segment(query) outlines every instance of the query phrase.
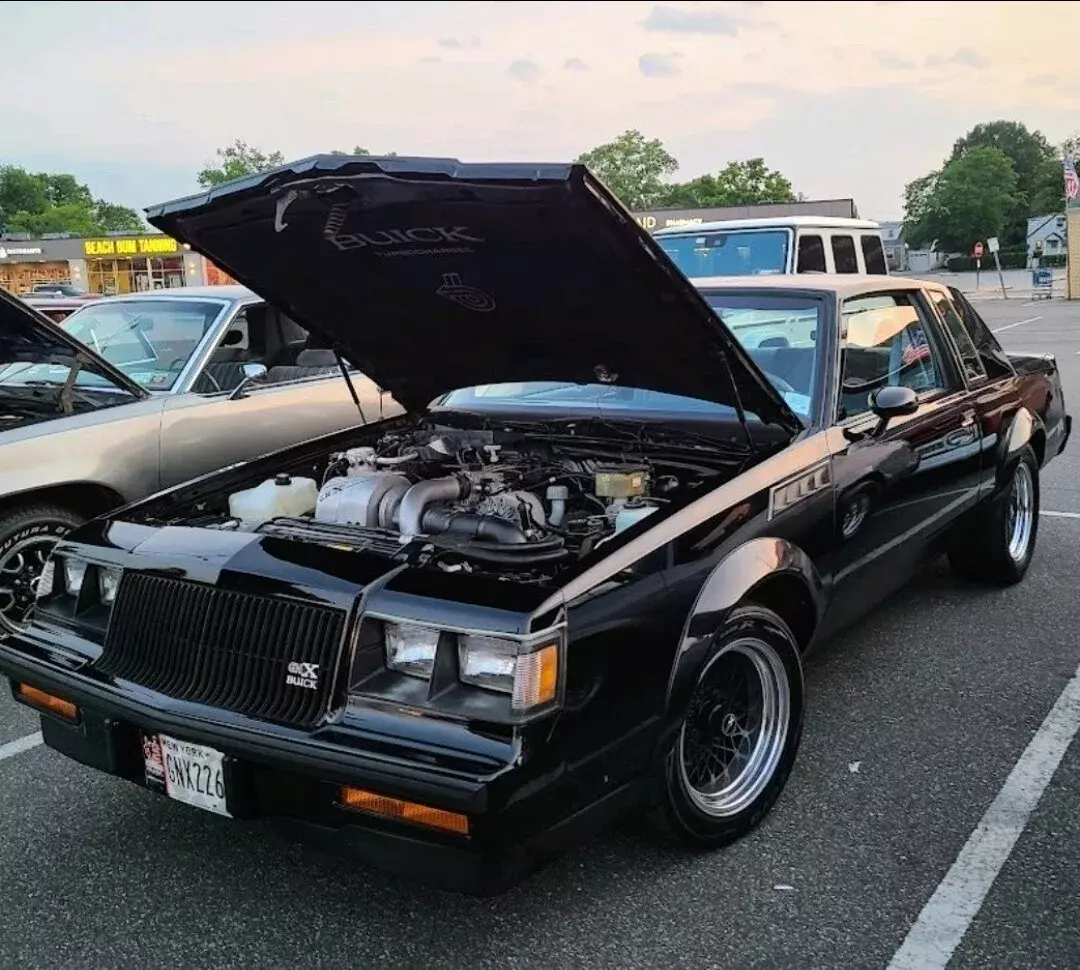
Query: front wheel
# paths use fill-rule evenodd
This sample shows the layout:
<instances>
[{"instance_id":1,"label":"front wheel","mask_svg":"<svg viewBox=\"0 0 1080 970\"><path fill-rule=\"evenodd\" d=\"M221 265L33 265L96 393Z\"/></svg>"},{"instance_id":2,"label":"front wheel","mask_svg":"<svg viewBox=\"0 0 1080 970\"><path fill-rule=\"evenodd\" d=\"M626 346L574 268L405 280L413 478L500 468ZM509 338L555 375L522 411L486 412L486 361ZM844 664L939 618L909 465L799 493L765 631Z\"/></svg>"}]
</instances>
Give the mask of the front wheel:
<instances>
[{"instance_id":1,"label":"front wheel","mask_svg":"<svg viewBox=\"0 0 1080 970\"><path fill-rule=\"evenodd\" d=\"M1001 586L1015 584L1024 577L1034 554L1039 518L1039 468L1036 456L1030 446L1025 446L1018 454L1012 465L1004 486L975 513L975 517L953 538L949 550L950 564L958 574L979 582Z\"/></svg>"},{"instance_id":2,"label":"front wheel","mask_svg":"<svg viewBox=\"0 0 1080 970\"><path fill-rule=\"evenodd\" d=\"M712 654L702 669L677 734L661 763L660 804L653 816L668 833L697 846L717 847L733 842L754 829L767 814L785 786L799 747L804 717L804 682L798 646L786 624L773 611L753 605L735 610L717 636Z\"/></svg>"},{"instance_id":3,"label":"front wheel","mask_svg":"<svg viewBox=\"0 0 1080 970\"><path fill-rule=\"evenodd\" d=\"M57 507L35 506L16 509L0 514L0 637L24 629L36 600L37 586L46 563L56 541L82 523L82 519L68 510Z\"/></svg>"}]
</instances>

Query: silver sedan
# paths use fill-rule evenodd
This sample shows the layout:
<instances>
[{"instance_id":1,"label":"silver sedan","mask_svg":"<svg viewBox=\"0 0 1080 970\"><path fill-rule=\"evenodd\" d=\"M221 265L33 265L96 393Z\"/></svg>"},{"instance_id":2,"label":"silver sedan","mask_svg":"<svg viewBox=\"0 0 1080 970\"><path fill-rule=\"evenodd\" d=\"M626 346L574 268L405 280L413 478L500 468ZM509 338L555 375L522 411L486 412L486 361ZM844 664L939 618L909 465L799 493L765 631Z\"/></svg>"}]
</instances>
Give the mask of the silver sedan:
<instances>
[{"instance_id":1,"label":"silver sedan","mask_svg":"<svg viewBox=\"0 0 1080 970\"><path fill-rule=\"evenodd\" d=\"M286 316L241 286L222 286L146 292L107 298L86 304L57 325L0 290L0 633L21 626L33 601L37 580L55 540L83 521L229 464L402 410L397 403L356 370L349 374L359 402L354 402L334 353Z\"/></svg>"}]
</instances>

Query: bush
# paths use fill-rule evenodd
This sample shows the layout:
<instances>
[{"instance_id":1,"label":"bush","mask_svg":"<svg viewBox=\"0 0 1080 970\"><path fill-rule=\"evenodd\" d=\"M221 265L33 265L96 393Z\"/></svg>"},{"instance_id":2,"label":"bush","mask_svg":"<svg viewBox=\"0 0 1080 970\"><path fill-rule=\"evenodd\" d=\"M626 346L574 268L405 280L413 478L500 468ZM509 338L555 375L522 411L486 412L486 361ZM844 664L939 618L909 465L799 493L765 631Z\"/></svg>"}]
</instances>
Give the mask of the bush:
<instances>
[{"instance_id":1,"label":"bush","mask_svg":"<svg viewBox=\"0 0 1080 970\"><path fill-rule=\"evenodd\" d=\"M998 254L1002 269L1023 269L1028 268L1029 260L1027 249L1023 247L1002 248ZM970 256L952 256L946 262L946 269L951 272L971 272L976 269L975 260ZM1044 257L1043 266L1065 266L1065 258L1063 254L1058 256ZM981 270L986 271L995 269L994 256L987 251L983 256ZM1060 262L1051 262L1051 260L1060 260Z\"/></svg>"}]
</instances>

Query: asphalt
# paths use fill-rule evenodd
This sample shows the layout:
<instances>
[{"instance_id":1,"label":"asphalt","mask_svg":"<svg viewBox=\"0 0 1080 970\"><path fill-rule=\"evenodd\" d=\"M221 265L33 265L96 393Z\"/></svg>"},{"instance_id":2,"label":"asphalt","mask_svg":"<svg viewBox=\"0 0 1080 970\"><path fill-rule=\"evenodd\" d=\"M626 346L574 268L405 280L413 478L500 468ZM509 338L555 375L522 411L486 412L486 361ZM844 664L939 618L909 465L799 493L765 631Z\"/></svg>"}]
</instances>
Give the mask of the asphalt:
<instances>
[{"instance_id":1,"label":"asphalt","mask_svg":"<svg viewBox=\"0 0 1080 970\"><path fill-rule=\"evenodd\" d=\"M260 824L239 824L186 808L73 764L40 746L0 762L0 968L270 968L422 966L436 968L873 968L886 966L1080 662L1075 577L1080 574L1080 518L1043 516L1035 562L1021 586L992 591L958 581L941 561L820 653L808 670L809 714L803 747L789 786L767 821L750 837L721 853L695 854L659 846L639 827L627 822L567 856L502 897L482 901L429 890L288 841ZM1080 750L1073 744L955 954L951 968L1072 968L1080 964L1080 819ZM978 304L993 328L1042 317L998 333L1009 349L1054 350L1059 358L1069 400L1080 402L1080 306L1002 300ZM1043 483L1043 509L1080 513L1080 450L1052 464ZM0 697L0 746L37 729L33 719Z\"/></svg>"}]
</instances>

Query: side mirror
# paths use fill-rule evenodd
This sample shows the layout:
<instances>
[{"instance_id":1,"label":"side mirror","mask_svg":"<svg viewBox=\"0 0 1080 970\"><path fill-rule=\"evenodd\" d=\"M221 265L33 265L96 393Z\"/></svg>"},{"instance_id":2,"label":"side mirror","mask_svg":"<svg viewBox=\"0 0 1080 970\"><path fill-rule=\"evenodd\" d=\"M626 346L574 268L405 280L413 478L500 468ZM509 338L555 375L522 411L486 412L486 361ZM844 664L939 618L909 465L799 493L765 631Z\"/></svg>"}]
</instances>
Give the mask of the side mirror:
<instances>
[{"instance_id":1,"label":"side mirror","mask_svg":"<svg viewBox=\"0 0 1080 970\"><path fill-rule=\"evenodd\" d=\"M234 400L242 397L250 384L262 382L266 379L268 371L264 364L256 362L246 362L242 366L243 379L230 395L228 400Z\"/></svg>"},{"instance_id":2,"label":"side mirror","mask_svg":"<svg viewBox=\"0 0 1080 970\"><path fill-rule=\"evenodd\" d=\"M918 409L919 405L918 394L913 388L902 386L889 386L876 391L870 398L871 411L878 417L880 422L874 434L879 434L884 431L889 422L896 417L914 414Z\"/></svg>"}]
</instances>

